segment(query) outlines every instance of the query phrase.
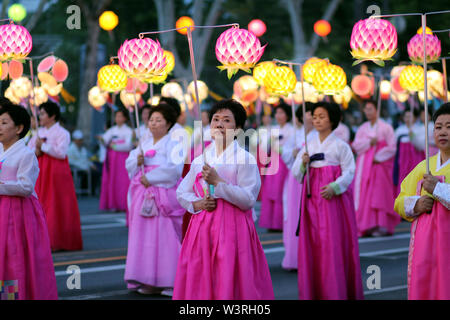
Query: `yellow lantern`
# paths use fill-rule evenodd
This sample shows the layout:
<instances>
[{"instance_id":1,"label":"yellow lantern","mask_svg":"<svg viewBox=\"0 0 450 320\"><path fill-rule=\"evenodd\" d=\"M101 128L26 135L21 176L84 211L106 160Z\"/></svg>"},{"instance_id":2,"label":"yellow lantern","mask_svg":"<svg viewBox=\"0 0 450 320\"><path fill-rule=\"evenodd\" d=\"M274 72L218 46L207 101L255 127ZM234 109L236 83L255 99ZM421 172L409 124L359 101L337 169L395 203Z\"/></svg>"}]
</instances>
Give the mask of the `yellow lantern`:
<instances>
[{"instance_id":1,"label":"yellow lantern","mask_svg":"<svg viewBox=\"0 0 450 320\"><path fill-rule=\"evenodd\" d=\"M308 83L312 83L314 78L314 75L317 69L327 64L327 61L325 60L314 57L313 57L309 59L308 59L303 66L302 69L304 80L308 82Z\"/></svg>"},{"instance_id":2,"label":"yellow lantern","mask_svg":"<svg viewBox=\"0 0 450 320\"><path fill-rule=\"evenodd\" d=\"M260 85L264 85L264 79L267 74L273 69L276 67L275 63L271 61L265 61L259 63L254 67L253 72L253 77L256 82Z\"/></svg>"},{"instance_id":3,"label":"yellow lantern","mask_svg":"<svg viewBox=\"0 0 450 320\"><path fill-rule=\"evenodd\" d=\"M147 100L147 104L154 106L157 106L159 104L161 97L162 96L157 95L153 95L155 96L151 97Z\"/></svg>"},{"instance_id":4,"label":"yellow lantern","mask_svg":"<svg viewBox=\"0 0 450 320\"><path fill-rule=\"evenodd\" d=\"M47 92L48 95L53 96L58 96L62 89L62 83L60 83L54 86L52 86L47 83L42 83L41 85L43 89Z\"/></svg>"},{"instance_id":5,"label":"yellow lantern","mask_svg":"<svg viewBox=\"0 0 450 320\"><path fill-rule=\"evenodd\" d=\"M183 90L182 88L178 83L174 82L169 82L162 86L161 91L161 95L165 97L171 97L176 99L180 101L183 100Z\"/></svg>"},{"instance_id":6,"label":"yellow lantern","mask_svg":"<svg viewBox=\"0 0 450 320\"><path fill-rule=\"evenodd\" d=\"M303 82L303 91L305 92L302 92L302 86L301 82L297 82L296 86L292 94L290 94L287 100L288 103L290 103L292 98L293 98L295 103L300 105L303 101L302 97L304 93L305 101L307 102L311 102L315 103L323 99L323 95L319 95L317 91L313 86L306 82Z\"/></svg>"},{"instance_id":7,"label":"yellow lantern","mask_svg":"<svg viewBox=\"0 0 450 320\"><path fill-rule=\"evenodd\" d=\"M426 32L424 33L431 35L433 34L432 30L430 29L432 28L426 27ZM417 34L422 34L423 32L423 28L421 27L417 30Z\"/></svg>"},{"instance_id":8,"label":"yellow lantern","mask_svg":"<svg viewBox=\"0 0 450 320\"><path fill-rule=\"evenodd\" d=\"M24 77L20 77L11 81L10 86L15 96L21 99L27 98L31 93L32 88L32 84L30 80L28 78Z\"/></svg>"},{"instance_id":9,"label":"yellow lantern","mask_svg":"<svg viewBox=\"0 0 450 320\"><path fill-rule=\"evenodd\" d=\"M344 89L347 84L347 80L346 75L344 71L341 67L329 63L316 70L313 81L313 85L319 93L323 93L327 95L333 95L341 93Z\"/></svg>"},{"instance_id":10,"label":"yellow lantern","mask_svg":"<svg viewBox=\"0 0 450 320\"><path fill-rule=\"evenodd\" d=\"M444 79L443 74L436 70L428 70L427 75L428 87L431 92L432 95L438 98L444 99Z\"/></svg>"},{"instance_id":11,"label":"yellow lantern","mask_svg":"<svg viewBox=\"0 0 450 320\"><path fill-rule=\"evenodd\" d=\"M91 105L92 106L97 110L99 109L106 103L107 99L107 93L102 92L100 88L98 86L94 86L89 90L88 95L88 100Z\"/></svg>"},{"instance_id":12,"label":"yellow lantern","mask_svg":"<svg viewBox=\"0 0 450 320\"><path fill-rule=\"evenodd\" d=\"M352 98L353 94L352 90L351 89L347 84L341 94L337 94L333 96L333 100L338 104L341 104L344 110L348 108L348 105Z\"/></svg>"},{"instance_id":13,"label":"yellow lantern","mask_svg":"<svg viewBox=\"0 0 450 320\"><path fill-rule=\"evenodd\" d=\"M31 105L36 105L38 106L48 101L48 95L44 88L40 87L34 87L34 97L30 96L29 100Z\"/></svg>"},{"instance_id":14,"label":"yellow lantern","mask_svg":"<svg viewBox=\"0 0 450 320\"><path fill-rule=\"evenodd\" d=\"M12 88L10 87L9 87L5 90L4 97L8 99L13 103L15 104L19 104L21 101L21 99L15 95L15 94Z\"/></svg>"},{"instance_id":15,"label":"yellow lantern","mask_svg":"<svg viewBox=\"0 0 450 320\"><path fill-rule=\"evenodd\" d=\"M200 103L205 99L208 97L208 88L206 84L203 81L197 80L198 93L199 97ZM196 97L195 94L194 81L190 82L187 88L188 93L193 97L193 98L195 102Z\"/></svg>"},{"instance_id":16,"label":"yellow lantern","mask_svg":"<svg viewBox=\"0 0 450 320\"><path fill-rule=\"evenodd\" d=\"M125 90L122 90L120 93L120 99L123 105L128 109L133 108L135 105L135 101L139 101L141 99L141 95L140 93L136 93L136 98L134 94L135 93L130 93Z\"/></svg>"},{"instance_id":17,"label":"yellow lantern","mask_svg":"<svg viewBox=\"0 0 450 320\"><path fill-rule=\"evenodd\" d=\"M382 80L380 83L379 89L381 94L381 99L386 100L389 98L391 91L391 82L387 80Z\"/></svg>"},{"instance_id":18,"label":"yellow lantern","mask_svg":"<svg viewBox=\"0 0 450 320\"><path fill-rule=\"evenodd\" d=\"M286 96L294 90L296 86L297 82L296 76L293 70L286 66L277 66L270 71L264 79L264 87L268 94L277 95L282 95Z\"/></svg>"},{"instance_id":19,"label":"yellow lantern","mask_svg":"<svg viewBox=\"0 0 450 320\"><path fill-rule=\"evenodd\" d=\"M164 51L163 57L164 56L166 60L166 64L165 71L167 74L171 74L175 66L175 58L172 52L165 50Z\"/></svg>"},{"instance_id":20,"label":"yellow lantern","mask_svg":"<svg viewBox=\"0 0 450 320\"><path fill-rule=\"evenodd\" d=\"M411 91L409 92L423 91L424 87L424 70L421 66L415 65L410 65L405 67L400 74L399 79L400 86L406 90Z\"/></svg>"},{"instance_id":21,"label":"yellow lantern","mask_svg":"<svg viewBox=\"0 0 450 320\"><path fill-rule=\"evenodd\" d=\"M176 22L176 26L174 26L178 29L179 28L185 27L192 26L191 30L194 30L193 26L195 25L194 20L191 18L187 16L181 16ZM187 35L187 28L178 30L176 31L180 33L180 34Z\"/></svg>"},{"instance_id":22,"label":"yellow lantern","mask_svg":"<svg viewBox=\"0 0 450 320\"><path fill-rule=\"evenodd\" d=\"M114 12L110 11L104 11L99 18L99 24L101 28L107 31L111 31L112 30L117 26L119 21L118 17Z\"/></svg>"},{"instance_id":23,"label":"yellow lantern","mask_svg":"<svg viewBox=\"0 0 450 320\"><path fill-rule=\"evenodd\" d=\"M111 92L117 92L123 89L127 86L127 77L125 72L118 65L113 64L107 65L102 67L99 71L97 75L97 80L99 88L104 91Z\"/></svg>"},{"instance_id":24,"label":"yellow lantern","mask_svg":"<svg viewBox=\"0 0 450 320\"><path fill-rule=\"evenodd\" d=\"M257 100L258 96L258 85L257 83L252 76L248 75L247 75L240 77L234 84L233 89L234 93L239 99L240 100L246 103L251 103Z\"/></svg>"},{"instance_id":25,"label":"yellow lantern","mask_svg":"<svg viewBox=\"0 0 450 320\"><path fill-rule=\"evenodd\" d=\"M144 82L156 84L160 84L165 83L166 80L168 76L168 73L164 71L161 75L153 76L152 77L143 79Z\"/></svg>"}]
</instances>

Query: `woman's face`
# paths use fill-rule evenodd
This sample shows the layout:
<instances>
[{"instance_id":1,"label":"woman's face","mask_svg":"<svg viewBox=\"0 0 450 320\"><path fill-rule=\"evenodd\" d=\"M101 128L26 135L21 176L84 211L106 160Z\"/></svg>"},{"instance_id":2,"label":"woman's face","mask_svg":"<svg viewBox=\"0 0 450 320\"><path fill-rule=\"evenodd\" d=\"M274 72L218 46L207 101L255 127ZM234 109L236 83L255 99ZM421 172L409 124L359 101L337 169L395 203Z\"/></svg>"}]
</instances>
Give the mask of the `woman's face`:
<instances>
[{"instance_id":1,"label":"woman's face","mask_svg":"<svg viewBox=\"0 0 450 320\"><path fill-rule=\"evenodd\" d=\"M403 117L403 119L404 123L408 126L411 126L414 122L415 120L413 115L410 111L406 111Z\"/></svg>"},{"instance_id":2,"label":"woman's face","mask_svg":"<svg viewBox=\"0 0 450 320\"><path fill-rule=\"evenodd\" d=\"M331 131L332 129L332 124L329 118L329 116L328 112L325 108L321 107L319 107L314 110L313 117L313 124L316 130L319 132Z\"/></svg>"},{"instance_id":3,"label":"woman's face","mask_svg":"<svg viewBox=\"0 0 450 320\"><path fill-rule=\"evenodd\" d=\"M440 115L436 120L434 127L434 138L436 146L441 150L444 150L449 151L450 149L450 115L448 114L443 114L445 115Z\"/></svg>"},{"instance_id":4,"label":"woman's face","mask_svg":"<svg viewBox=\"0 0 450 320\"><path fill-rule=\"evenodd\" d=\"M0 117L0 143L9 145L12 141L17 140L19 137L20 132L24 129L22 125L18 126L17 127L8 113L3 113Z\"/></svg>"},{"instance_id":5,"label":"woman's face","mask_svg":"<svg viewBox=\"0 0 450 320\"><path fill-rule=\"evenodd\" d=\"M288 117L284 110L280 108L277 108L275 115L275 118L278 124L281 126L285 125L287 123Z\"/></svg>"},{"instance_id":6,"label":"woman's face","mask_svg":"<svg viewBox=\"0 0 450 320\"><path fill-rule=\"evenodd\" d=\"M124 125L127 120L123 113L121 112L116 112L115 117L115 121L118 126Z\"/></svg>"},{"instance_id":7,"label":"woman's face","mask_svg":"<svg viewBox=\"0 0 450 320\"><path fill-rule=\"evenodd\" d=\"M141 116L143 123L148 123L150 111L147 107L146 109L143 110Z\"/></svg>"},{"instance_id":8,"label":"woman's face","mask_svg":"<svg viewBox=\"0 0 450 320\"><path fill-rule=\"evenodd\" d=\"M153 136L157 138L160 138L167 134L169 130L169 124L165 119L163 115L159 112L153 112L149 119L148 126Z\"/></svg>"},{"instance_id":9,"label":"woman's face","mask_svg":"<svg viewBox=\"0 0 450 320\"><path fill-rule=\"evenodd\" d=\"M223 109L217 111L213 116L211 122L211 133L212 139L216 140L224 141L225 138L227 142L234 139L236 127L236 122L233 113L228 109Z\"/></svg>"},{"instance_id":10,"label":"woman's face","mask_svg":"<svg viewBox=\"0 0 450 320\"><path fill-rule=\"evenodd\" d=\"M307 111L305 114L305 124L306 128L311 128L313 125L313 118L311 112L312 111Z\"/></svg>"},{"instance_id":11,"label":"woman's face","mask_svg":"<svg viewBox=\"0 0 450 320\"><path fill-rule=\"evenodd\" d=\"M55 116L49 117L48 113L44 110L46 109L41 108L39 112L39 121L40 125L45 127L51 123L55 120Z\"/></svg>"},{"instance_id":12,"label":"woman's face","mask_svg":"<svg viewBox=\"0 0 450 320\"><path fill-rule=\"evenodd\" d=\"M367 119L370 121L375 120L377 116L377 110L373 103L366 103L363 110Z\"/></svg>"}]
</instances>

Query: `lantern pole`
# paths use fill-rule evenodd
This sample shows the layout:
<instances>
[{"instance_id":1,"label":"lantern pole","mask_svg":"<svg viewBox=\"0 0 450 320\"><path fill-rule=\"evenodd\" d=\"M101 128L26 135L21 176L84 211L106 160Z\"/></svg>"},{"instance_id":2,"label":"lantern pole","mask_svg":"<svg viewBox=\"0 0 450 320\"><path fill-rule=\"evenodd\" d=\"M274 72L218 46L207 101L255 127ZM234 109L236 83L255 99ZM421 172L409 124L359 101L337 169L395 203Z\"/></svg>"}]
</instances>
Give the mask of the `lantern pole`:
<instances>
[{"instance_id":1,"label":"lantern pole","mask_svg":"<svg viewBox=\"0 0 450 320\"><path fill-rule=\"evenodd\" d=\"M143 155L143 151L142 146L140 142L141 138L140 133L140 129L139 118L137 101L136 96L136 91L137 81L133 81L133 92L134 100L135 120L137 138L138 144L138 148L139 148L142 155ZM144 174L144 163L141 167L141 170L143 176Z\"/></svg>"},{"instance_id":2,"label":"lantern pole","mask_svg":"<svg viewBox=\"0 0 450 320\"><path fill-rule=\"evenodd\" d=\"M447 73L446 64L446 60L450 58L446 57L444 58L442 58L442 66L443 72L444 84L444 102L447 103L448 101L448 90Z\"/></svg>"}]
</instances>

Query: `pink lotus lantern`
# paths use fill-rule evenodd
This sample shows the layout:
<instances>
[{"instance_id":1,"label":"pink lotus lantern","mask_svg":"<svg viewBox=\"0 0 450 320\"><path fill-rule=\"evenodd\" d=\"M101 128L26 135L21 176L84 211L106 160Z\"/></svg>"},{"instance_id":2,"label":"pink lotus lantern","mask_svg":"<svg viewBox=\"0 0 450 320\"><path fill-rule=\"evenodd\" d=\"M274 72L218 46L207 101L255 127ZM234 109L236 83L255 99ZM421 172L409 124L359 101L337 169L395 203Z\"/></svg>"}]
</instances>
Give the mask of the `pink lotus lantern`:
<instances>
[{"instance_id":1,"label":"pink lotus lantern","mask_svg":"<svg viewBox=\"0 0 450 320\"><path fill-rule=\"evenodd\" d=\"M423 64L423 56L424 52L423 47L423 34L417 34L411 38L411 39L408 43L407 48L408 54L412 62L418 64ZM427 61L427 63L431 63L436 62L439 58L441 54L441 43L437 36L430 34L425 34Z\"/></svg>"},{"instance_id":2,"label":"pink lotus lantern","mask_svg":"<svg viewBox=\"0 0 450 320\"><path fill-rule=\"evenodd\" d=\"M154 76L158 76L162 74L166 66L166 60L164 56L164 51L161 47L158 41L154 41L148 38L144 38L142 39L138 39L126 40L121 46L118 52L118 58L120 67L126 72L129 77L146 78Z\"/></svg>"},{"instance_id":3,"label":"pink lotus lantern","mask_svg":"<svg viewBox=\"0 0 450 320\"><path fill-rule=\"evenodd\" d=\"M260 37L266 32L267 28L265 24L262 20L258 19L251 20L248 26L248 30L254 34L258 37Z\"/></svg>"},{"instance_id":4,"label":"pink lotus lantern","mask_svg":"<svg viewBox=\"0 0 450 320\"><path fill-rule=\"evenodd\" d=\"M215 50L217 59L224 65L217 67L221 70L227 70L227 74L229 79L240 70L250 73L250 69L254 67L261 57L264 52L265 46L261 47L259 39L252 33L244 29L234 28L230 28L221 34L217 41Z\"/></svg>"},{"instance_id":5,"label":"pink lotus lantern","mask_svg":"<svg viewBox=\"0 0 450 320\"><path fill-rule=\"evenodd\" d=\"M0 25L0 60L4 61L12 59L23 59L31 52L32 48L32 38L30 34L26 28L22 26L11 23L11 24Z\"/></svg>"},{"instance_id":6,"label":"pink lotus lantern","mask_svg":"<svg viewBox=\"0 0 450 320\"><path fill-rule=\"evenodd\" d=\"M352 57L358 60L352 65L358 64L364 61L372 61L378 65L384 66L384 60L390 60L397 50L397 33L395 28L389 21L381 19L370 18L361 20L355 24L353 28L350 43Z\"/></svg>"}]
</instances>

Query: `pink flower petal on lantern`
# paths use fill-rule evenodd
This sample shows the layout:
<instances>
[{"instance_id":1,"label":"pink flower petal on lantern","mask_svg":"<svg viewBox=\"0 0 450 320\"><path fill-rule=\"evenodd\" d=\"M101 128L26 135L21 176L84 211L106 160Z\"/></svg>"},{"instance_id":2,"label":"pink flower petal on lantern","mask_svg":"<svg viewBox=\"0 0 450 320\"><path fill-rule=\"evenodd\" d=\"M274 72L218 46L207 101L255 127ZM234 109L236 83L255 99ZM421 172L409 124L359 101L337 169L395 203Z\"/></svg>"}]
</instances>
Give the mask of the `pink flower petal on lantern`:
<instances>
[{"instance_id":1,"label":"pink flower petal on lantern","mask_svg":"<svg viewBox=\"0 0 450 320\"><path fill-rule=\"evenodd\" d=\"M56 57L52 55L52 56L47 57L41 61L38 65L37 70L39 72L47 72L52 68L56 61Z\"/></svg>"},{"instance_id":2,"label":"pink flower petal on lantern","mask_svg":"<svg viewBox=\"0 0 450 320\"><path fill-rule=\"evenodd\" d=\"M52 74L56 80L56 81L61 82L65 81L67 79L69 71L68 68L67 64L61 59L60 59L56 61L52 69Z\"/></svg>"},{"instance_id":3,"label":"pink flower petal on lantern","mask_svg":"<svg viewBox=\"0 0 450 320\"><path fill-rule=\"evenodd\" d=\"M11 79L17 79L21 77L23 73L23 66L21 62L15 60L11 60L9 64L9 75Z\"/></svg>"}]
</instances>

